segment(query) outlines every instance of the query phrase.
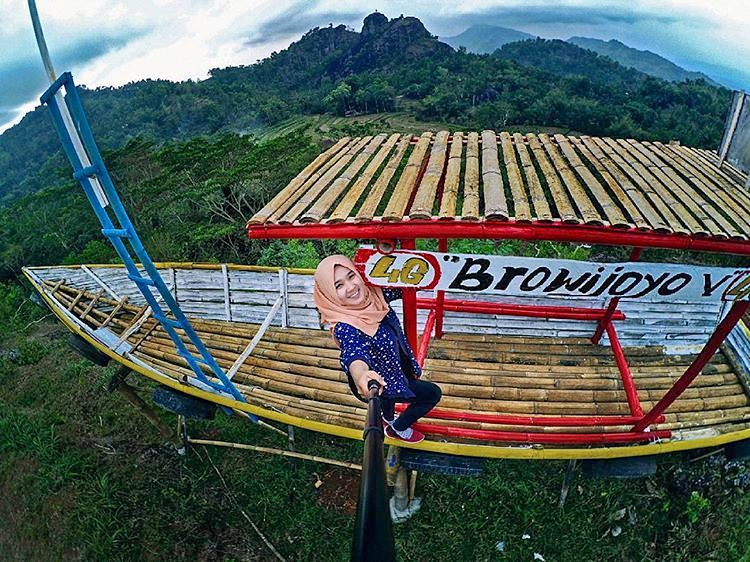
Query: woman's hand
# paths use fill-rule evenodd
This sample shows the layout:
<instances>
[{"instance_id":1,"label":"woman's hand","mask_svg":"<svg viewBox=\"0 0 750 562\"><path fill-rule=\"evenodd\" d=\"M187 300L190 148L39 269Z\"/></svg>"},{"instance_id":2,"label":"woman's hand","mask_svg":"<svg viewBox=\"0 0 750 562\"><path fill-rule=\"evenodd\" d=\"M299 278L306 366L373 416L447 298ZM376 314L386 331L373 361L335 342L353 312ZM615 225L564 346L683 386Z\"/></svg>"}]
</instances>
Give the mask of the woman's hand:
<instances>
[{"instance_id":1,"label":"woman's hand","mask_svg":"<svg viewBox=\"0 0 750 562\"><path fill-rule=\"evenodd\" d=\"M378 394L382 394L384 388L386 384L382 377L376 372L370 369L368 365L364 361L356 360L350 365L349 369L355 384L361 396L365 397L369 395L368 382L370 380L375 380L380 386Z\"/></svg>"},{"instance_id":2,"label":"woman's hand","mask_svg":"<svg viewBox=\"0 0 750 562\"><path fill-rule=\"evenodd\" d=\"M368 388L368 384L370 380L376 381L380 386L378 390L378 395L382 394L384 388L386 384L380 375L376 371L368 370L358 378L354 380L362 397L367 397L371 391Z\"/></svg>"}]
</instances>

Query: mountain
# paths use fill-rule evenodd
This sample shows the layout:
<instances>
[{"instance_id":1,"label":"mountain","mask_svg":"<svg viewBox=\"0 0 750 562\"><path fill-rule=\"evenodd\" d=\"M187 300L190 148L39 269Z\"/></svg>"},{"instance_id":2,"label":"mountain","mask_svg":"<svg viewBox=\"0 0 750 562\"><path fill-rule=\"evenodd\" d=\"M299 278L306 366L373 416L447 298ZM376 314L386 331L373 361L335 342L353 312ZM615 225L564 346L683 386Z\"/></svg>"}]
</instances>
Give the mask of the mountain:
<instances>
[{"instance_id":1,"label":"mountain","mask_svg":"<svg viewBox=\"0 0 750 562\"><path fill-rule=\"evenodd\" d=\"M555 75L566 76L584 76L592 82L613 85L632 85L645 79L647 75L631 68L627 68L620 64L608 58L599 55L592 51L561 40L536 38L518 42L508 43L495 53L496 56L515 61L520 64L540 69Z\"/></svg>"},{"instance_id":2,"label":"mountain","mask_svg":"<svg viewBox=\"0 0 750 562\"><path fill-rule=\"evenodd\" d=\"M99 146L106 154L139 137L160 146L165 143L227 133L253 133L295 116L329 113L341 116L396 111L407 112L423 121L450 123L465 130L500 129L531 131L554 128L594 135L665 140L675 139L692 146L715 148L719 144L731 92L700 82L672 83L657 79L567 42L536 39L507 43L490 55L455 50L432 35L416 17L391 18L375 13L367 16L359 33L342 25L311 29L289 47L255 64L211 70L208 80L175 83L165 80L143 80L120 87L78 88ZM19 198L71 180L66 166L45 107L26 114L20 123L0 135L0 208ZM372 135L375 126L331 133Z\"/></svg>"},{"instance_id":3,"label":"mountain","mask_svg":"<svg viewBox=\"0 0 750 562\"><path fill-rule=\"evenodd\" d=\"M466 48L469 52L481 54L487 54L492 53L507 43L529 39L533 39L535 37L527 33L504 27L489 25L473 25L460 34L452 37L442 37L441 40L456 49L462 46Z\"/></svg>"},{"instance_id":4,"label":"mountain","mask_svg":"<svg viewBox=\"0 0 750 562\"><path fill-rule=\"evenodd\" d=\"M365 18L361 34L343 25L312 29L287 48L254 65L211 70L209 79L199 82L188 81L176 83L165 80L141 80L117 88L103 87L92 90L78 86L100 149L116 149L138 135L160 142L230 131L247 132L279 122L297 113L324 113L329 107L323 100L338 81L348 77L384 71L435 57L451 56L453 50L430 34L419 19L412 17L388 18L379 12ZM0 136L0 207L22 195L42 189L65 163L46 108L38 107ZM382 97L394 95L388 85L379 82L363 87L358 101L366 108L392 109L392 103ZM346 99L347 110L354 101Z\"/></svg>"},{"instance_id":5,"label":"mountain","mask_svg":"<svg viewBox=\"0 0 750 562\"><path fill-rule=\"evenodd\" d=\"M714 86L721 85L702 72L689 71L661 56L649 51L632 48L615 39L607 41L585 37L575 36L568 39L567 42L610 58L621 65L670 82L678 82L702 79ZM472 53L485 54L492 53L507 44L536 38L533 35L510 28L491 25L473 25L457 36L442 37L441 40L457 49L462 46Z\"/></svg>"},{"instance_id":6,"label":"mountain","mask_svg":"<svg viewBox=\"0 0 750 562\"><path fill-rule=\"evenodd\" d=\"M626 67L633 68L646 74L672 82L681 82L687 80L695 80L702 79L715 86L720 85L701 72L688 71L665 58L650 51L632 48L615 39L607 41L592 38L573 36L566 41L570 43L608 57Z\"/></svg>"},{"instance_id":7,"label":"mountain","mask_svg":"<svg viewBox=\"0 0 750 562\"><path fill-rule=\"evenodd\" d=\"M307 88L319 86L324 79L335 80L359 73L385 69L432 57L452 54L452 48L433 37L418 18L401 16L390 20L383 14L376 12L364 18L362 31L358 33L343 25L312 29L283 51L277 53L255 65L212 70L209 82L219 84L232 80L241 75L275 90L281 87Z\"/></svg>"}]
</instances>

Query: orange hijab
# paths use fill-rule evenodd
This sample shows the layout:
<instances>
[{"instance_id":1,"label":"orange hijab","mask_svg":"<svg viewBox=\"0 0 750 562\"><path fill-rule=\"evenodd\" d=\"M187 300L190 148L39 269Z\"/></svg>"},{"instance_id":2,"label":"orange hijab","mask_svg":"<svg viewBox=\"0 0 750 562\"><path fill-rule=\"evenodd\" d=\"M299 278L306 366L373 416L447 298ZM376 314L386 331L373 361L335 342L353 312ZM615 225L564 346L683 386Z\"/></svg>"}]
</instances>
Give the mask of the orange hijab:
<instances>
[{"instance_id":1,"label":"orange hijab","mask_svg":"<svg viewBox=\"0 0 750 562\"><path fill-rule=\"evenodd\" d=\"M314 301L321 315L321 323L328 323L332 332L337 322L344 322L357 328L371 337L375 335L381 321L389 313L389 307L380 288L367 285L363 278L363 288L366 294L363 303L355 308L342 304L337 295L334 283L334 266L342 266L352 271L361 278L361 275L352 261L344 255L332 255L322 260L315 271Z\"/></svg>"}]
</instances>

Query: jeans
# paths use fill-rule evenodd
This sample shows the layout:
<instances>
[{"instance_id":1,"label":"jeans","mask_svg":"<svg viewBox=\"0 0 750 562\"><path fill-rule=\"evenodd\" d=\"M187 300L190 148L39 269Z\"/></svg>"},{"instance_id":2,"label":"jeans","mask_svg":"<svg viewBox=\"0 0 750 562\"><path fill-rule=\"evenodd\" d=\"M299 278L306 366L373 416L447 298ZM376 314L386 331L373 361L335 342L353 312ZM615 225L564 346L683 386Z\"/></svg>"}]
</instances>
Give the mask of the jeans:
<instances>
[{"instance_id":1,"label":"jeans","mask_svg":"<svg viewBox=\"0 0 750 562\"><path fill-rule=\"evenodd\" d=\"M396 402L408 402L409 406L400 414L398 418L391 426L398 431L402 431L408 428L420 418L427 414L439 401L442 397L442 393L440 389L436 384L426 381L415 379L409 379L408 383L410 388L416 396L410 399L401 399L397 400L381 397L381 401L383 416L387 419L391 420L394 416Z\"/></svg>"}]
</instances>

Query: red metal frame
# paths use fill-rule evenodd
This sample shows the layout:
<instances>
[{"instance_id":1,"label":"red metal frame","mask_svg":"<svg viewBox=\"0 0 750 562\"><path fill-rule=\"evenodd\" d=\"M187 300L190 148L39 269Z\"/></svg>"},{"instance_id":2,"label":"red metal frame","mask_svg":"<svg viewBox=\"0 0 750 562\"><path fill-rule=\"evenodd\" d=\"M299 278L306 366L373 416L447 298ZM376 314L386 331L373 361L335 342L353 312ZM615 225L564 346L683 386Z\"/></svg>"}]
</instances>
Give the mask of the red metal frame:
<instances>
[{"instance_id":1,"label":"red metal frame","mask_svg":"<svg viewBox=\"0 0 750 562\"><path fill-rule=\"evenodd\" d=\"M532 317L553 318L577 320L599 320L600 325L606 320L606 328L615 360L621 375L624 390L632 416L548 418L535 417L487 415L477 415L466 413L456 414L433 410L428 417L434 418L475 421L513 425L552 426L588 426L603 425L600 420L607 420L609 425L626 425L639 422L644 416L631 372L612 321L625 319L625 315L616 309L616 304L605 309L589 309L577 307L522 305L480 301L470 301L455 299L422 299L416 298L416 307L430 310L416 356L421 367L424 363L438 309L442 310L489 314L499 314ZM664 415L654 417L657 422L663 421ZM499 436L497 440L507 440Z\"/></svg>"},{"instance_id":2,"label":"red metal frame","mask_svg":"<svg viewBox=\"0 0 750 562\"><path fill-rule=\"evenodd\" d=\"M436 321L436 310L431 310L428 315L418 350L416 356L416 358L421 368L426 357L432 331Z\"/></svg>"},{"instance_id":3,"label":"red metal frame","mask_svg":"<svg viewBox=\"0 0 750 562\"><path fill-rule=\"evenodd\" d=\"M720 323L702 350L685 372L659 402L633 427L633 431L643 431L676 400L700 373L716 352L720 345L750 307L750 301L733 302L732 307L727 315Z\"/></svg>"},{"instance_id":4,"label":"red metal frame","mask_svg":"<svg viewBox=\"0 0 750 562\"><path fill-rule=\"evenodd\" d=\"M443 335L444 304L445 296L445 291L437 291L436 298L436 308L435 306L436 313L435 336L436 339L441 339ZM447 239L440 239L438 242L438 252L448 252L448 243Z\"/></svg>"},{"instance_id":5,"label":"red metal frame","mask_svg":"<svg viewBox=\"0 0 750 562\"><path fill-rule=\"evenodd\" d=\"M616 309L620 299L612 299L606 309L591 309L578 307L523 305L441 298L429 299L417 299L415 289L403 289L404 315L404 329L421 367L425 361L433 329L436 323L438 311L457 311L473 313L514 315L518 316L598 321L598 326L606 330L623 383L623 387L632 416L615 416L607 418L614 425L627 425L634 423L633 430L625 433L543 434L487 430L472 430L422 424L414 424L421 430L429 433L494 441L570 444L620 443L643 441L669 437L672 433L663 430L645 431L651 424L660 423L664 420L663 412L687 387L711 358L721 342L747 309L747 303L736 303L727 319L721 323L704 350L683 376L648 415L644 416L629 366L612 321L625 319L625 315ZM559 418L504 416L461 414L462 418L489 423L504 423L515 426L514 421L523 420L523 424L535 426L554 426L549 422L567 419L564 426L595 426L594 418L581 417ZM421 341L417 344L417 308L430 309ZM439 410L428 417L447 419L456 419ZM407 249L415 249L415 240L402 240L401 247ZM632 260L639 259L641 248L634 248L630 256ZM724 325L730 317L737 318L729 325ZM706 351L715 339L713 351ZM735 312L737 305L742 311ZM684 379L688 380L683 384L679 383ZM703 359L704 352L709 355Z\"/></svg>"},{"instance_id":6,"label":"red metal frame","mask_svg":"<svg viewBox=\"0 0 750 562\"><path fill-rule=\"evenodd\" d=\"M554 319L581 320L599 320L603 318L607 311L603 309L594 309L579 307L531 305L512 304L483 301L473 301L457 299L443 299L442 309L446 311L485 314L505 315ZM427 309L437 309L440 303L437 299L417 298L416 303L418 308ZM612 320L623 320L627 317L620 310L610 316Z\"/></svg>"},{"instance_id":7,"label":"red metal frame","mask_svg":"<svg viewBox=\"0 0 750 562\"><path fill-rule=\"evenodd\" d=\"M728 253L740 255L750 255L750 243L744 240L637 230L639 229L555 222L551 223L483 220L479 221L441 220L436 219L393 221L346 222L331 224L295 224L287 225L275 224L248 225L249 238L264 239L278 238L283 239L440 239L472 238L537 240L672 249Z\"/></svg>"},{"instance_id":8,"label":"red metal frame","mask_svg":"<svg viewBox=\"0 0 750 562\"><path fill-rule=\"evenodd\" d=\"M613 324L609 323L606 328L615 360L621 375L623 386L630 409L633 416L643 417L643 413L637 392L628 363Z\"/></svg>"},{"instance_id":9,"label":"red metal frame","mask_svg":"<svg viewBox=\"0 0 750 562\"><path fill-rule=\"evenodd\" d=\"M614 297L609 303L606 314L604 316L600 321L594 334L591 339L592 343L598 344L604 331L607 329L611 322L613 314L614 314L620 301L620 297ZM642 254L643 248L637 247L632 249L629 259L630 262L634 262L639 260Z\"/></svg>"},{"instance_id":10,"label":"red metal frame","mask_svg":"<svg viewBox=\"0 0 750 562\"><path fill-rule=\"evenodd\" d=\"M416 300L417 302L416 289L404 288L402 291L404 326L404 331L408 341L411 346L412 350L419 350L418 343L417 310ZM401 247L404 249L415 250L415 240L411 240L401 240Z\"/></svg>"},{"instance_id":11,"label":"red metal frame","mask_svg":"<svg viewBox=\"0 0 750 562\"><path fill-rule=\"evenodd\" d=\"M663 430L646 431L652 424L664 422L665 411L695 379L711 358L731 330L750 306L750 302L735 302L730 312L719 325L701 352L680 378L658 403L644 416L628 363L612 322L626 318L617 308L620 299L614 297L605 309L519 305L452 299L446 299L443 291L438 291L435 299L417 299L416 289L403 289L404 330L421 366L425 360L433 328L437 338L442 337L444 311L450 311L578 320L593 320L599 322L591 341L597 344L606 330L623 382L623 386L632 416L576 417L515 416L451 411L435 409L429 414L430 418L513 425L573 427L612 426L634 424L630 432L562 433L544 433L480 430L415 423L416 428L431 434L482 440L548 444L578 444L583 445L648 441L671 437L671 432ZM643 247L727 253L750 256L750 244L744 240L638 230L634 228L573 224L559 222L471 221L430 219L424 220L349 222L332 224L248 225L249 238L312 239L401 239L402 249L415 249L415 239L438 239L440 252L447 252L447 240L457 238L516 239L633 246L630 261L639 260ZM417 337L417 308L430 310L421 341Z\"/></svg>"}]
</instances>

